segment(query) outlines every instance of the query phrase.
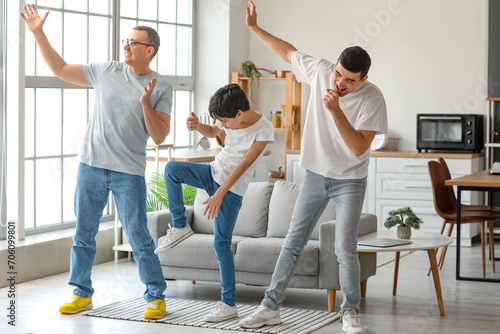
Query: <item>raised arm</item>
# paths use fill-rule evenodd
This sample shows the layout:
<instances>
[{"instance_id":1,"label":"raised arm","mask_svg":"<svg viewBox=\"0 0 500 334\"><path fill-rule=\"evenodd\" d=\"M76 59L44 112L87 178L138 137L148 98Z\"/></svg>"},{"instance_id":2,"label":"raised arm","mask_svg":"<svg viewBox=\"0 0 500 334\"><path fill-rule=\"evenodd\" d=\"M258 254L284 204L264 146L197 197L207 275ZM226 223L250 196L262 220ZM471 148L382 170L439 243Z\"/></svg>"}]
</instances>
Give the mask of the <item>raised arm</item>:
<instances>
[{"instance_id":1,"label":"raised arm","mask_svg":"<svg viewBox=\"0 0 500 334\"><path fill-rule=\"evenodd\" d=\"M144 87L143 95L141 95L140 102L142 106L146 128L148 133L155 143L155 144L159 145L164 142L165 139L170 132L170 115L154 110L152 105L150 101L151 95L156 85L157 77L148 82L148 86Z\"/></svg>"},{"instance_id":2,"label":"raised arm","mask_svg":"<svg viewBox=\"0 0 500 334\"><path fill-rule=\"evenodd\" d=\"M253 33L263 42L274 52L280 57L287 62L291 64L291 57L293 53L297 50L293 45L274 36L262 29L257 25L257 16L255 4L251 1L248 1L249 4L246 8L246 24L250 31Z\"/></svg>"},{"instance_id":3,"label":"raised arm","mask_svg":"<svg viewBox=\"0 0 500 334\"><path fill-rule=\"evenodd\" d=\"M53 48L49 42L43 30L43 26L50 11L47 11L43 17L40 17L35 6L28 4L23 7L25 11L20 14L23 19L34 36L40 51L44 60L56 77L73 84L84 86L88 86L88 83L84 75L82 64L67 64L63 59Z\"/></svg>"},{"instance_id":4,"label":"raised arm","mask_svg":"<svg viewBox=\"0 0 500 334\"><path fill-rule=\"evenodd\" d=\"M357 156L364 154L370 146L376 134L376 131L360 130L356 130L350 123L341 109L339 103L339 94L333 90L329 89L323 98L323 102L325 106L331 114L343 140L349 149Z\"/></svg>"},{"instance_id":5,"label":"raised arm","mask_svg":"<svg viewBox=\"0 0 500 334\"><path fill-rule=\"evenodd\" d=\"M202 135L209 138L213 138L222 133L224 131L220 129L215 125L212 125L200 123L199 119L196 114L192 112L190 117L188 117L187 122L186 122L188 130L193 131L197 131Z\"/></svg>"}]
</instances>

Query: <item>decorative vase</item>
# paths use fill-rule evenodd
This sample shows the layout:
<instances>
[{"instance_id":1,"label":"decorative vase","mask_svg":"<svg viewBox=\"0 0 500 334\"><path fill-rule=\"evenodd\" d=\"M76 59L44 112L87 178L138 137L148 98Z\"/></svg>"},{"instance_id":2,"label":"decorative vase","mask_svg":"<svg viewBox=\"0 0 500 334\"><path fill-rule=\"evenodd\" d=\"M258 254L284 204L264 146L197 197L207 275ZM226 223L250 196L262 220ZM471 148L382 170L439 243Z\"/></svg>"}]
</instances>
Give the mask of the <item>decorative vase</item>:
<instances>
[{"instance_id":1,"label":"decorative vase","mask_svg":"<svg viewBox=\"0 0 500 334\"><path fill-rule=\"evenodd\" d=\"M410 239L411 237L411 227L407 226L397 226L397 237L401 239Z\"/></svg>"}]
</instances>

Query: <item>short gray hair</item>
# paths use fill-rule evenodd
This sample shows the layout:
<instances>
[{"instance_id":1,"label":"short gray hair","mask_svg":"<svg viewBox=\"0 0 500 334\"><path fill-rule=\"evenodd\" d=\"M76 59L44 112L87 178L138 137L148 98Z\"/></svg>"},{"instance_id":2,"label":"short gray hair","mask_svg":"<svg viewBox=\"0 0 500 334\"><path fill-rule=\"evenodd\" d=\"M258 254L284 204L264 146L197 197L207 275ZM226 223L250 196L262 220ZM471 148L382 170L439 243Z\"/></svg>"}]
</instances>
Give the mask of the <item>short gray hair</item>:
<instances>
[{"instance_id":1,"label":"short gray hair","mask_svg":"<svg viewBox=\"0 0 500 334\"><path fill-rule=\"evenodd\" d=\"M133 28L133 30L142 31L146 31L148 35L147 38L147 43L152 46L153 46L155 51L154 52L153 56L150 58L152 59L154 58L158 51L160 46L160 38L156 30L155 29L148 26L137 26Z\"/></svg>"}]
</instances>

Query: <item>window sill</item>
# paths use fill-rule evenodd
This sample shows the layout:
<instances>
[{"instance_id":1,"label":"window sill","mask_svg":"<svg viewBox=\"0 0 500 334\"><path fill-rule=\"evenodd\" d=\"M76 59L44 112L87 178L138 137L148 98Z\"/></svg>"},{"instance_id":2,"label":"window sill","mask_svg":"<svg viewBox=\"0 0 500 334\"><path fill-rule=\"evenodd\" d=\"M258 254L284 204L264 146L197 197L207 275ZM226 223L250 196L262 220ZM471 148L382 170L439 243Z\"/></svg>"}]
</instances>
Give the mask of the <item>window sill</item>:
<instances>
[{"instance_id":1,"label":"window sill","mask_svg":"<svg viewBox=\"0 0 500 334\"><path fill-rule=\"evenodd\" d=\"M15 248L23 247L62 239L67 238L72 238L76 231L75 226L70 228L63 229L56 231L46 232L28 236L25 237L26 240L16 241ZM99 231L114 229L114 221L109 221L105 222L101 222L99 227ZM8 240L0 240L0 251L8 249Z\"/></svg>"}]
</instances>

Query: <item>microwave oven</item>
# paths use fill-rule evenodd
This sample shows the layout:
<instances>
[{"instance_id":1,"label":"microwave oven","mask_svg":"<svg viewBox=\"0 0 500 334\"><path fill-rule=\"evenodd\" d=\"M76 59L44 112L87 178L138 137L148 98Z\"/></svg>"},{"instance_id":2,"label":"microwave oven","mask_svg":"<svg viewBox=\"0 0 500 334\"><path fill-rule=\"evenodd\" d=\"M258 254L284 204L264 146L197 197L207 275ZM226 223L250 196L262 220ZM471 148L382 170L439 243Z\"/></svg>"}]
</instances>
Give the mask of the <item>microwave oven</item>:
<instances>
[{"instance_id":1,"label":"microwave oven","mask_svg":"<svg viewBox=\"0 0 500 334\"><path fill-rule=\"evenodd\" d=\"M483 115L473 114L417 114L417 148L418 152L432 150L434 151L449 150L480 152L483 147Z\"/></svg>"}]
</instances>

